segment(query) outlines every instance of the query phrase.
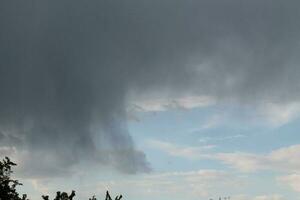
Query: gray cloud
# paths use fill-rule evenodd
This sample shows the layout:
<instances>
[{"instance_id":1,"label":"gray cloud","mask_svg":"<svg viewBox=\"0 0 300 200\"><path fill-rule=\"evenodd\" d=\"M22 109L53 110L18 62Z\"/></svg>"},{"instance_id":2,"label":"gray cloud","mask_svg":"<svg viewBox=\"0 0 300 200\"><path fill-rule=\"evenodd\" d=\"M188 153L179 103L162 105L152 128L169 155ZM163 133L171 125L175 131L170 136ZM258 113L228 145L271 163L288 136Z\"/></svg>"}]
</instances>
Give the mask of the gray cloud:
<instances>
[{"instance_id":1,"label":"gray cloud","mask_svg":"<svg viewBox=\"0 0 300 200\"><path fill-rule=\"evenodd\" d=\"M189 93L214 96L221 99L232 98L243 101L286 101L299 100L299 53L300 18L298 1L245 1L228 0L224 1L197 1L193 0L177 1L172 0L157 1L136 0L124 1L100 1L92 0L85 2L74 0L57 0L51 1L42 0L38 1L0 1L0 39L1 43L0 52L0 125L1 129L0 140L2 145L13 145L29 151L39 163L46 159L38 151L54 156L57 165L66 168L74 165L81 160L96 161L128 173L132 173L149 170L149 166L143 153L135 149L133 141L126 127L126 106L128 93L146 94L154 91L167 92L172 95Z\"/></svg>"}]
</instances>

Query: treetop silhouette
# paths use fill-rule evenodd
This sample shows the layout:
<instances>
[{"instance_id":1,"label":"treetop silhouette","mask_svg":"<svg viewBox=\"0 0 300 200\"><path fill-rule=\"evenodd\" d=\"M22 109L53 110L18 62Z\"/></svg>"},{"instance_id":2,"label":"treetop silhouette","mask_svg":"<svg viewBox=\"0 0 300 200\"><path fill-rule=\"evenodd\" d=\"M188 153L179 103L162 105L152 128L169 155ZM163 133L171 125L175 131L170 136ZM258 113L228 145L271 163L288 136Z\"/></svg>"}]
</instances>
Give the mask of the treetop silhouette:
<instances>
[{"instance_id":1,"label":"treetop silhouette","mask_svg":"<svg viewBox=\"0 0 300 200\"><path fill-rule=\"evenodd\" d=\"M11 174L13 173L12 168L13 167L17 165L13 162L7 157L6 157L1 161L0 159L0 200L29 200L26 194L23 194L21 198L16 190L16 187L22 185L18 180L11 179ZM75 196L75 191L72 191L70 195L69 196L67 192L63 192L57 191L56 196L53 200L72 200ZM112 200L112 199L108 191L106 191L106 196L105 200ZM42 199L45 200L49 200L49 196L47 195L42 195ZM114 200L121 200L122 196L123 195L117 195ZM89 200L97 200L95 196L91 197L93 198L89 198Z\"/></svg>"},{"instance_id":2,"label":"treetop silhouette","mask_svg":"<svg viewBox=\"0 0 300 200\"><path fill-rule=\"evenodd\" d=\"M4 157L6 158L1 161L0 162L0 200L25 200L27 199L27 195L23 195L22 198L20 197L18 192L16 191L16 187L20 185L23 185L17 180L15 180L11 179L11 174L13 173L12 168L14 166L16 166L17 165L13 162L7 157Z\"/></svg>"}]
</instances>

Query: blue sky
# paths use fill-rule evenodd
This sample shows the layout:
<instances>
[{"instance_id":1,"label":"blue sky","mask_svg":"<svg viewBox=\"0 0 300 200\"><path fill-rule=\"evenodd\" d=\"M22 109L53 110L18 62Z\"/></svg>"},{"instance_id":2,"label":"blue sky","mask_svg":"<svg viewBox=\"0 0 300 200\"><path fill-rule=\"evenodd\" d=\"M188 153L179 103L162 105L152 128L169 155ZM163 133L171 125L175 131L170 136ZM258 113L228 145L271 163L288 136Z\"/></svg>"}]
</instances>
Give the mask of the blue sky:
<instances>
[{"instance_id":1,"label":"blue sky","mask_svg":"<svg viewBox=\"0 0 300 200\"><path fill-rule=\"evenodd\" d=\"M240 105L235 106L230 103L221 105L217 103L210 104L199 107L186 108L184 104L179 108L163 109L159 111L136 112L137 119L129 122L129 129L133 135L139 148L143 150L157 173L180 172L187 172L201 170L213 170L230 174L228 179L236 179L246 184L238 187L223 186L218 194L233 196L241 195L246 197L234 197L237 198L262 198L267 195L269 199L280 199L279 196L284 199L295 199L298 197L297 188L298 180L291 180L292 175L299 165L295 159L289 157L299 155L299 138L296 131L299 130L299 120L294 110L289 111L289 105L271 105L270 108L251 108ZM269 161L270 158L263 158L282 150L278 163ZM295 168L288 170L278 166L282 162L292 162ZM217 154L223 154L224 158L210 158ZM278 106L286 108L277 113ZM215 196L214 191L208 195ZM208 183L212 184L213 188L215 183ZM294 149L286 150L294 147Z\"/></svg>"}]
</instances>

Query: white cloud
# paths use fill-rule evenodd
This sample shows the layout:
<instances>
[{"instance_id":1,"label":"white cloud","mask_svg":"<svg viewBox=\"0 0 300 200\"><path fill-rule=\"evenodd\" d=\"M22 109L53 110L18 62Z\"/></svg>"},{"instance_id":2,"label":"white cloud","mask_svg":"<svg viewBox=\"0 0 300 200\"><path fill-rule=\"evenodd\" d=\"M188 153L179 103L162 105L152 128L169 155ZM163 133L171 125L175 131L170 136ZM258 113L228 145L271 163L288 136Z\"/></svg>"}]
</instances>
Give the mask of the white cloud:
<instances>
[{"instance_id":1,"label":"white cloud","mask_svg":"<svg viewBox=\"0 0 300 200\"><path fill-rule=\"evenodd\" d=\"M228 165L237 170L245 173L254 172L262 170L278 171L281 172L290 173L290 175L279 177L277 180L291 187L294 191L300 192L300 145L294 145L277 149L270 152L266 154L257 154L241 152L227 153L212 153L208 151L210 147L206 149L202 147L186 147L169 143L157 141L151 141L152 147L155 147L165 152L170 155L188 159L206 159L217 160L222 162L227 165ZM279 195L264 195L253 198L253 200L280 200L283 198ZM247 200L251 198L249 198L241 195L238 199L243 199Z\"/></svg>"},{"instance_id":2,"label":"white cloud","mask_svg":"<svg viewBox=\"0 0 300 200\"><path fill-rule=\"evenodd\" d=\"M177 145L167 142L155 140L149 140L147 142L150 147L158 149L172 156L179 157L181 157L191 159L198 159L205 158L207 155L207 150L209 150L215 147L214 145L207 145L196 147L186 147Z\"/></svg>"},{"instance_id":3,"label":"white cloud","mask_svg":"<svg viewBox=\"0 0 300 200\"><path fill-rule=\"evenodd\" d=\"M136 115L136 113L141 112L159 112L171 110L176 110L181 109L185 110L216 105L218 100L212 96L182 96L174 98L166 97L162 97L146 99L131 100L131 104L127 107L128 118L131 120L139 120ZM259 124L263 121L263 125L267 125L273 127L279 127L288 123L296 119L300 116L300 101L294 101L292 102L282 102L278 103L274 102L269 102L265 103L261 102L258 104L252 104L250 112L254 111L252 118L255 122ZM220 124L224 117L218 113L209 118L204 122L200 128L203 129L213 128ZM226 101L225 103L231 103ZM246 105L244 108L248 108Z\"/></svg>"},{"instance_id":4,"label":"white cloud","mask_svg":"<svg viewBox=\"0 0 300 200\"><path fill-rule=\"evenodd\" d=\"M190 147L173 144L171 143L154 140L147 142L152 146L150 147L156 148L172 156L180 157L188 159L205 159L218 160L240 171L245 172L253 172L261 170L268 170L288 172L299 172L300 166L300 144L281 148L274 150L267 154L258 154L241 152L225 153L215 153L208 151L215 147L213 145L209 145L197 147Z\"/></svg>"},{"instance_id":5,"label":"white cloud","mask_svg":"<svg viewBox=\"0 0 300 200\"><path fill-rule=\"evenodd\" d=\"M204 129L208 129L217 127L221 122L223 118L220 114L216 114L206 120L202 125L201 128Z\"/></svg>"},{"instance_id":6,"label":"white cloud","mask_svg":"<svg viewBox=\"0 0 300 200\"><path fill-rule=\"evenodd\" d=\"M298 173L294 173L296 174L292 174L280 177L277 179L278 181L289 186L290 187L295 191L298 192L300 192L300 174Z\"/></svg>"},{"instance_id":7,"label":"white cloud","mask_svg":"<svg viewBox=\"0 0 300 200\"><path fill-rule=\"evenodd\" d=\"M168 199L193 199L197 198L202 197L208 198L213 196L217 193L225 192L227 188L233 186L237 187L241 186L241 180L233 174L228 173L223 171L213 170L200 170L198 171L170 172L168 173L159 173L148 175L144 175L138 179L132 178L134 179L119 180L99 182L98 184L98 188L103 190L103 188L107 187L107 189L113 188L114 190L119 191L134 199L137 197L139 198L143 196L151 196L152 199L157 199L158 197ZM134 188L134 191L131 189Z\"/></svg>"},{"instance_id":8,"label":"white cloud","mask_svg":"<svg viewBox=\"0 0 300 200\"><path fill-rule=\"evenodd\" d=\"M230 198L233 200L282 200L284 199L282 195L276 194L261 195L257 196L251 197L248 195L242 194L238 194L240 195L235 195Z\"/></svg>"},{"instance_id":9,"label":"white cloud","mask_svg":"<svg viewBox=\"0 0 300 200\"><path fill-rule=\"evenodd\" d=\"M247 172L251 172L261 170L268 170L288 172L295 172L299 171L300 167L300 159L299 161L300 153L300 145L293 145L291 146L282 148L274 150L267 154L255 154L239 152L233 153L220 153L215 156L215 158L222 161L226 164L230 165L235 168L241 171Z\"/></svg>"},{"instance_id":10,"label":"white cloud","mask_svg":"<svg viewBox=\"0 0 300 200\"><path fill-rule=\"evenodd\" d=\"M283 197L280 195L275 194L271 195L264 195L258 196L253 198L253 200L283 200Z\"/></svg>"},{"instance_id":11,"label":"white cloud","mask_svg":"<svg viewBox=\"0 0 300 200\"><path fill-rule=\"evenodd\" d=\"M299 171L300 167L300 145L292 145L294 146L284 147L286 148L281 148L270 153L268 157L274 164L278 166L278 168L285 170L294 171Z\"/></svg>"},{"instance_id":12,"label":"white cloud","mask_svg":"<svg viewBox=\"0 0 300 200\"><path fill-rule=\"evenodd\" d=\"M270 125L276 127L278 127L288 123L300 116L300 102L291 102L287 103L267 103L260 106L259 111L263 118L265 118Z\"/></svg>"},{"instance_id":13,"label":"white cloud","mask_svg":"<svg viewBox=\"0 0 300 200\"><path fill-rule=\"evenodd\" d=\"M157 112L170 110L175 109L190 109L209 106L215 104L216 100L212 97L208 96L184 96L186 97L172 98L160 98L147 100L137 101L133 103L129 109L129 110L133 110L136 112Z\"/></svg>"},{"instance_id":14,"label":"white cloud","mask_svg":"<svg viewBox=\"0 0 300 200\"><path fill-rule=\"evenodd\" d=\"M204 143L206 143L214 141L219 141L232 140L240 138L246 137L245 135L241 134L237 134L235 135L224 136L216 137L201 137L199 140L199 142Z\"/></svg>"},{"instance_id":15,"label":"white cloud","mask_svg":"<svg viewBox=\"0 0 300 200\"><path fill-rule=\"evenodd\" d=\"M264 156L257 155L248 153L238 152L236 153L219 153L211 156L211 158L222 161L224 163L233 167L234 168L244 172L251 172L259 170L266 169L267 168L266 164L266 160Z\"/></svg>"},{"instance_id":16,"label":"white cloud","mask_svg":"<svg viewBox=\"0 0 300 200\"><path fill-rule=\"evenodd\" d=\"M42 180L34 179L29 179L30 182L35 190L42 194L49 194L49 189L46 185Z\"/></svg>"}]
</instances>

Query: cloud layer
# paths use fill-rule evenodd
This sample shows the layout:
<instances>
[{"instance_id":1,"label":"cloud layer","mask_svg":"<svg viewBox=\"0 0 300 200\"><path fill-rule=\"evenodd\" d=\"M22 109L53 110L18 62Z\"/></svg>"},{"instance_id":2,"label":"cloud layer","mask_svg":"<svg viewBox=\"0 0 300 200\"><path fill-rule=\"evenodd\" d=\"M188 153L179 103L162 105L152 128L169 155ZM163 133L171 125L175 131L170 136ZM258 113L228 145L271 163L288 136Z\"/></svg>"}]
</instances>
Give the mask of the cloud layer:
<instances>
[{"instance_id":1,"label":"cloud layer","mask_svg":"<svg viewBox=\"0 0 300 200\"><path fill-rule=\"evenodd\" d=\"M42 1L1 1L0 6L1 47L0 80L0 141L2 146L14 146L20 151L29 152L28 165L35 163L46 163L45 158L49 159L61 169L66 169L82 160L89 161L94 160L104 165L112 166L124 172L131 173L150 170L144 154L136 149L126 126L126 107L130 98L146 98L150 95L182 96L189 94L211 96L217 99L235 99L239 101L256 102L273 101L279 103L299 100L299 43L300 27L298 7L298 1L222 1L176 1L172 0L160 1L135 0L127 1L99 1L93 0L86 2L76 0ZM179 102L180 105L191 105L191 102ZM52 166L43 166L49 168L47 173L52 170Z\"/></svg>"}]
</instances>

